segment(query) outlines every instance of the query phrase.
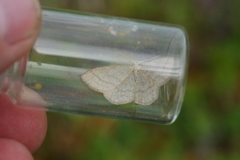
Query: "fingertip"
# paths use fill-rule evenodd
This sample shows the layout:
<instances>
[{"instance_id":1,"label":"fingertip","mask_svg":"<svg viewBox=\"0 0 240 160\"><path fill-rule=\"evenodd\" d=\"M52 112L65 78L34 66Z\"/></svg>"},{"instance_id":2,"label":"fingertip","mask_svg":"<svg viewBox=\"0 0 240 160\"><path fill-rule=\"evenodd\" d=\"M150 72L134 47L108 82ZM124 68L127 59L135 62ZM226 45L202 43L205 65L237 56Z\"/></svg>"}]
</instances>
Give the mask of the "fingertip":
<instances>
[{"instance_id":1,"label":"fingertip","mask_svg":"<svg viewBox=\"0 0 240 160\"><path fill-rule=\"evenodd\" d=\"M39 27L40 17L41 17L40 6L38 2L38 0L23 0L19 1L13 0L6 0L4 1L0 1L0 22L1 20L0 29L0 34L5 42L12 44L24 38L34 34Z\"/></svg>"},{"instance_id":2,"label":"fingertip","mask_svg":"<svg viewBox=\"0 0 240 160\"><path fill-rule=\"evenodd\" d=\"M1 94L0 95L0 137L3 138L13 139L21 143L25 146L32 152L36 151L39 148L43 141L45 137L47 128L47 122L46 113L42 111L31 110L29 109L24 109L16 107L9 99L7 95Z\"/></svg>"},{"instance_id":3,"label":"fingertip","mask_svg":"<svg viewBox=\"0 0 240 160\"><path fill-rule=\"evenodd\" d=\"M37 37L40 29L41 19L40 5L38 0L23 0L19 1L13 0L6 0L2 1L0 0L0 73L7 69L8 67L21 57L28 54L30 50L34 44Z\"/></svg>"},{"instance_id":4,"label":"fingertip","mask_svg":"<svg viewBox=\"0 0 240 160\"><path fill-rule=\"evenodd\" d=\"M33 160L33 158L30 152L25 146L18 142L14 140L6 139L0 139L0 160L16 160L14 159L21 160Z\"/></svg>"}]
</instances>

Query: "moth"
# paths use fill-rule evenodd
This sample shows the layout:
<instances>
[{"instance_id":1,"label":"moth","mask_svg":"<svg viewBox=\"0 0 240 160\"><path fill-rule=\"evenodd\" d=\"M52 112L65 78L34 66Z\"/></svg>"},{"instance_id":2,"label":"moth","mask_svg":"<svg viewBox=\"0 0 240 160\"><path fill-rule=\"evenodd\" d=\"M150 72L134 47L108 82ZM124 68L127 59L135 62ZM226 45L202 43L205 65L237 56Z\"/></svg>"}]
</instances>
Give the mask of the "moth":
<instances>
[{"instance_id":1,"label":"moth","mask_svg":"<svg viewBox=\"0 0 240 160\"><path fill-rule=\"evenodd\" d=\"M166 74L173 69L174 65L174 58L158 58L158 59L136 63L132 65L114 65L99 67L89 70L82 75L81 78L82 80L88 87L97 92L103 93L104 97L111 103L117 105L125 104L133 102L136 104L143 105L145 106L150 105L158 99L159 93L159 87L163 85L170 80L170 74Z\"/></svg>"}]
</instances>

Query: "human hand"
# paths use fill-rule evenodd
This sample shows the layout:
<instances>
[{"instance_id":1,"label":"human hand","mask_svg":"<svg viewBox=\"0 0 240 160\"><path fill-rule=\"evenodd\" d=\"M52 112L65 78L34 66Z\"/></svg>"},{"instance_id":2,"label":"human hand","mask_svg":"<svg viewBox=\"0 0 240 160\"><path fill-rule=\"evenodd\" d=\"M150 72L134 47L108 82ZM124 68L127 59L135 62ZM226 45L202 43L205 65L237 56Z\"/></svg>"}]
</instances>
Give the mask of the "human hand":
<instances>
[{"instance_id":1,"label":"human hand","mask_svg":"<svg viewBox=\"0 0 240 160\"><path fill-rule=\"evenodd\" d=\"M47 126L46 113L41 111L37 111L29 110L18 108L12 103L6 95L0 93L0 160L29 160L33 159L31 153L38 149L42 142L45 136ZM36 39L39 31L40 25L40 7L38 1L34 0L0 0L0 74L21 57L28 54Z\"/></svg>"}]
</instances>

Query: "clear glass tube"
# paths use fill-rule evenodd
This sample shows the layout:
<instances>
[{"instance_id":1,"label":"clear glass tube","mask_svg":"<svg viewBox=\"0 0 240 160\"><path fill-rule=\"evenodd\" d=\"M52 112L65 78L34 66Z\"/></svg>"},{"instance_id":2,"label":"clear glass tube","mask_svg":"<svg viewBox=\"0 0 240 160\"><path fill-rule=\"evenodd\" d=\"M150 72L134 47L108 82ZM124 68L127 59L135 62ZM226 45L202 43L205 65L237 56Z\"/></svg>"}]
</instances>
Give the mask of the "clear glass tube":
<instances>
[{"instance_id":1,"label":"clear glass tube","mask_svg":"<svg viewBox=\"0 0 240 160\"><path fill-rule=\"evenodd\" d=\"M0 80L0 91L7 93L18 106L29 107L33 109L41 109L101 117L134 120L153 123L164 124L171 124L175 120L179 113L183 99L186 82L186 72L188 60L188 42L186 33L183 28L178 26L147 21L143 21L84 13L54 10L43 10L42 31L30 54L28 63L26 57L15 63L11 68L1 75Z\"/></svg>"}]
</instances>

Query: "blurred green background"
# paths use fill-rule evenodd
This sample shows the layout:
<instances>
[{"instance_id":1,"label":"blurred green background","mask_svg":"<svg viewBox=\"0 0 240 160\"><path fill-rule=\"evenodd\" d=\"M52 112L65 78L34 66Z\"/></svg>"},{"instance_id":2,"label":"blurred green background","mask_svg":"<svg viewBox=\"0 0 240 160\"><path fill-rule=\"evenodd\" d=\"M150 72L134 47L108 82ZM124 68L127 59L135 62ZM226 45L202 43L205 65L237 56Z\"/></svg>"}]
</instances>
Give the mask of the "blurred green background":
<instances>
[{"instance_id":1,"label":"blurred green background","mask_svg":"<svg viewBox=\"0 0 240 160\"><path fill-rule=\"evenodd\" d=\"M176 122L169 126L150 124L131 121L117 120L57 113L48 113L49 123L47 136L42 146L34 155L36 160L176 160L240 160L240 154L240 54L240 0L193 0L40 0L43 6L74 10L140 19L178 24L184 26L189 34L190 44L190 62L187 88L182 110Z\"/></svg>"}]
</instances>

